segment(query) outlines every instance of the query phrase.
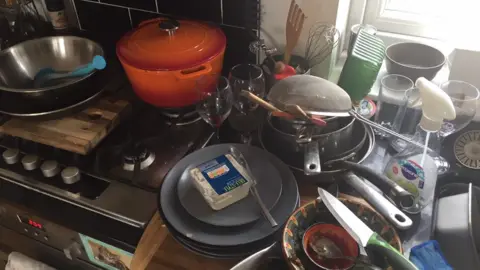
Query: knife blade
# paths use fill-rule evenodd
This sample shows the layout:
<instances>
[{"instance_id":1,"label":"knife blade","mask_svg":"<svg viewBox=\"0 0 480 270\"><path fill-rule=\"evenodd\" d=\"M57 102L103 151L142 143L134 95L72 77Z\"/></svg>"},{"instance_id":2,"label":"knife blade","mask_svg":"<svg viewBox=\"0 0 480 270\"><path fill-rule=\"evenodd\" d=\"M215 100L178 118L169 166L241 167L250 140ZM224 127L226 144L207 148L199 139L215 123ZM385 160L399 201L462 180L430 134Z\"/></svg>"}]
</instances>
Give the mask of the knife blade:
<instances>
[{"instance_id":1,"label":"knife blade","mask_svg":"<svg viewBox=\"0 0 480 270\"><path fill-rule=\"evenodd\" d=\"M366 225L352 212L341 202L335 197L321 188L318 188L318 193L321 200L322 200L329 210L337 220L357 242L369 252L375 252L385 257L390 265L396 270L419 270L416 266L390 245Z\"/></svg>"}]
</instances>

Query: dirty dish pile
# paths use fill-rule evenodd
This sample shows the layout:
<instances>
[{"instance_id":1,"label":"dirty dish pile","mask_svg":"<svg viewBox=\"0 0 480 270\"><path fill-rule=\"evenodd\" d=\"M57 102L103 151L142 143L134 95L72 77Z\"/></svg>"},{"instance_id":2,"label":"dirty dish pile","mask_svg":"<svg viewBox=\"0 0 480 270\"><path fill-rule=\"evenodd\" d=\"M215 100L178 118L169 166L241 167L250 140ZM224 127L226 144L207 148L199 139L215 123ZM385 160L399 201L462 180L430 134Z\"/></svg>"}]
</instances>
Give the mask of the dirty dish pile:
<instances>
[{"instance_id":1,"label":"dirty dish pile","mask_svg":"<svg viewBox=\"0 0 480 270\"><path fill-rule=\"evenodd\" d=\"M159 203L159 211L167 227L175 239L188 249L205 256L217 258L235 258L244 257L270 245L277 240L281 233L284 224L297 206L299 198L297 183L287 165L271 154L261 149L249 145L231 144L221 144L206 147L185 157L172 168L165 178L160 190ZM271 223L263 216L262 211L254 197L250 194L244 198L218 211L211 209L194 185L191 178L190 170L204 163L228 152L232 146L240 151L248 163L257 183L256 188L263 202L278 225L272 227Z\"/></svg>"}]
</instances>

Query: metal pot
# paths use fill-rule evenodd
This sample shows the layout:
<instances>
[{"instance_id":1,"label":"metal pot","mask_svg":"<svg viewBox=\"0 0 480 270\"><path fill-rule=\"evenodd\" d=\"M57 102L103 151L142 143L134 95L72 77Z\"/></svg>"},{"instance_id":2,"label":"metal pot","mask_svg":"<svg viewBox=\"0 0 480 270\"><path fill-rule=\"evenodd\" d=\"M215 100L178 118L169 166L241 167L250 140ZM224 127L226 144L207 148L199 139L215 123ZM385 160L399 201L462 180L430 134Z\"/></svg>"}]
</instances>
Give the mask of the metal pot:
<instances>
[{"instance_id":1,"label":"metal pot","mask_svg":"<svg viewBox=\"0 0 480 270\"><path fill-rule=\"evenodd\" d=\"M70 71L80 66L90 63L95 55L104 55L103 50L99 44L88 39L72 36L56 36L30 40L16 45L0 52L0 93L2 101L0 105L0 110L7 112L15 110L15 103L25 107L38 107L40 112L43 108L50 110L63 108L79 102L92 96L98 89L91 87L92 81L101 72L95 71L82 77L65 80L54 85L38 88L34 87L34 78L38 71L44 68L52 68L58 71Z\"/></svg>"},{"instance_id":2,"label":"metal pot","mask_svg":"<svg viewBox=\"0 0 480 270\"><path fill-rule=\"evenodd\" d=\"M290 148L285 146L284 136L279 136L277 131L273 130L270 125L266 124L259 131L259 136L260 142L263 148L277 156L293 170L298 181L306 181L321 185L330 183L344 179L345 173L352 171L356 174L369 180L385 193L389 195L398 206L411 206L414 201L413 196L396 183L385 176L361 164L370 154L373 150L375 143L375 138L371 127L359 121L354 121L353 126L352 135L346 143L348 149L343 152L338 152L336 156L332 156L327 162L323 161L324 169L319 174L311 175L306 175L299 161L304 153L294 151Z\"/></svg>"},{"instance_id":3,"label":"metal pot","mask_svg":"<svg viewBox=\"0 0 480 270\"><path fill-rule=\"evenodd\" d=\"M333 166L324 167L320 174L314 175L305 175L303 165L304 148L300 147L297 150L286 143L294 143L289 136L283 136L273 129L267 122L259 129L259 136L260 142L263 148L277 156L291 168L298 178L304 178L309 181L313 181L319 184L331 183L347 169L343 167ZM359 163L365 160L372 151L375 143L375 139L372 128L358 121L354 121L352 134L354 134L347 143L349 149L332 157L330 160L341 159L351 159ZM362 144L363 136L359 136L360 134L365 135L365 139ZM322 156L324 166L326 158ZM356 154L353 156L349 155L352 153Z\"/></svg>"},{"instance_id":4,"label":"metal pot","mask_svg":"<svg viewBox=\"0 0 480 270\"><path fill-rule=\"evenodd\" d=\"M336 157L340 154L345 152L349 147L353 129L354 118L327 118L327 127L320 127L310 123L306 123L302 121L288 120L272 117L270 114L267 118L267 122L269 126L277 135L279 141L291 150L295 152L303 151L304 155L304 172L307 176L321 173L321 164L320 157L328 159Z\"/></svg>"},{"instance_id":5,"label":"metal pot","mask_svg":"<svg viewBox=\"0 0 480 270\"><path fill-rule=\"evenodd\" d=\"M178 21L167 19L158 18L140 23L139 27L126 34L117 44L117 55L137 95L146 102L159 107L174 108L184 107L195 104L202 96L198 93L212 91L216 80L220 76L223 63L223 59L226 46L226 38L220 28L205 23L183 20ZM196 81L204 75L214 75L205 77L212 82L204 82L199 86Z\"/></svg>"}]
</instances>

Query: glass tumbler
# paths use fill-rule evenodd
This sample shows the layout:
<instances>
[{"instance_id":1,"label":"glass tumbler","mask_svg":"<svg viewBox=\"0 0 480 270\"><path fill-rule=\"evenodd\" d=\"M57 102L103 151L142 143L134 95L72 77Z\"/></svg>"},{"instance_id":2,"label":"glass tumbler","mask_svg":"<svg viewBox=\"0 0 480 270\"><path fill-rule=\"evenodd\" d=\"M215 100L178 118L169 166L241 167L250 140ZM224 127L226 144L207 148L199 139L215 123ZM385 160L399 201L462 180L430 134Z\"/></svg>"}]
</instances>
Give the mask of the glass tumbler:
<instances>
[{"instance_id":1,"label":"glass tumbler","mask_svg":"<svg viewBox=\"0 0 480 270\"><path fill-rule=\"evenodd\" d=\"M377 111L374 117L374 121L379 124L396 132L399 132L400 126L402 123L399 118L396 122L395 120L398 113L402 113L400 109L404 107L406 102L405 96L406 92L414 88L414 84L412 80L402 75L394 74L384 76L381 80L381 84L377 104ZM381 137L387 138L391 136L379 130L375 130L375 133Z\"/></svg>"},{"instance_id":2,"label":"glass tumbler","mask_svg":"<svg viewBox=\"0 0 480 270\"><path fill-rule=\"evenodd\" d=\"M401 105L397 111L393 123L393 128L399 133L407 137L412 137L415 133L418 125L422 116L422 110L421 106L422 104L419 91L417 88L413 88L406 91L405 92ZM408 143L400 139L395 137L391 137L390 145L398 152L402 151L407 147Z\"/></svg>"}]
</instances>

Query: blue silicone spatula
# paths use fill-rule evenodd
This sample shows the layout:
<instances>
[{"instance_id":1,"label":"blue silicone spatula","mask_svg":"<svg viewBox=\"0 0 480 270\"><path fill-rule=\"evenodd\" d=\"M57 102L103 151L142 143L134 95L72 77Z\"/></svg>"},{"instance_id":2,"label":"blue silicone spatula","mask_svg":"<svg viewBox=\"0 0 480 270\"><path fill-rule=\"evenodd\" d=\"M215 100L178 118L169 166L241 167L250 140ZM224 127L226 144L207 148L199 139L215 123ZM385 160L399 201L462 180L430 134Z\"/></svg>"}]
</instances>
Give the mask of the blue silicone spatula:
<instances>
[{"instance_id":1,"label":"blue silicone spatula","mask_svg":"<svg viewBox=\"0 0 480 270\"><path fill-rule=\"evenodd\" d=\"M34 86L40 86L51 80L64 79L68 78L81 77L87 75L95 70L103 70L106 66L106 62L103 56L95 55L90 63L79 67L74 70L70 72L59 72L50 67L41 69L35 76L34 81Z\"/></svg>"}]
</instances>

